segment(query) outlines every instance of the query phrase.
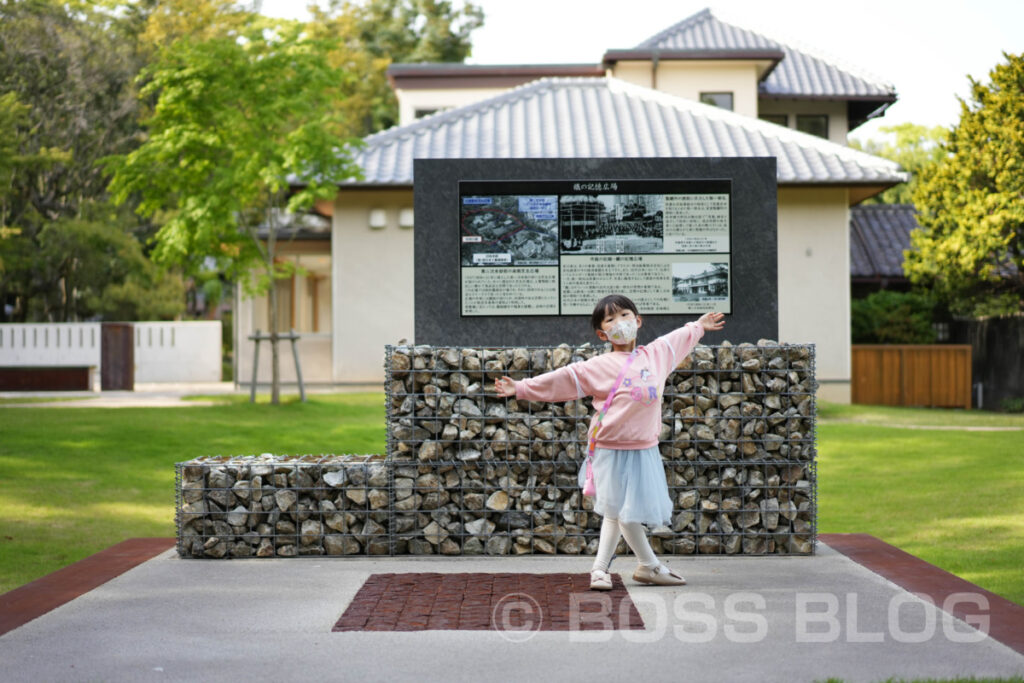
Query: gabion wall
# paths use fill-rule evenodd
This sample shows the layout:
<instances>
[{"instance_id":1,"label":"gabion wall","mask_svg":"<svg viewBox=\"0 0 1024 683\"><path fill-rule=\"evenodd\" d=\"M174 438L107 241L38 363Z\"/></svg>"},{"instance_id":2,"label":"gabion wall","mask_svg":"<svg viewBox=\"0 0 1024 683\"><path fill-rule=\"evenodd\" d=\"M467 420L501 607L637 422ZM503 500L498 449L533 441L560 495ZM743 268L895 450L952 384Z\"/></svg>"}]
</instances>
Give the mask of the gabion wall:
<instances>
[{"instance_id":1,"label":"gabion wall","mask_svg":"<svg viewBox=\"0 0 1024 683\"><path fill-rule=\"evenodd\" d=\"M284 457L269 455L242 457L205 457L177 464L177 552L184 557L290 557L306 555L390 554L391 504L392 500L390 469L383 455L358 455Z\"/></svg>"},{"instance_id":2,"label":"gabion wall","mask_svg":"<svg viewBox=\"0 0 1024 683\"><path fill-rule=\"evenodd\" d=\"M551 404L495 397L492 382L503 374L523 379L603 352L591 346L480 348L390 347L386 348L387 456L202 458L178 465L178 553L187 557L428 554L596 554L601 520L579 488L577 475L586 453L586 433L593 410L590 400ZM651 545L658 554L813 554L816 529L814 346L761 343L697 347L666 382L660 443L674 510L670 526L651 529ZM621 540L618 554L629 552Z\"/></svg>"}]
</instances>

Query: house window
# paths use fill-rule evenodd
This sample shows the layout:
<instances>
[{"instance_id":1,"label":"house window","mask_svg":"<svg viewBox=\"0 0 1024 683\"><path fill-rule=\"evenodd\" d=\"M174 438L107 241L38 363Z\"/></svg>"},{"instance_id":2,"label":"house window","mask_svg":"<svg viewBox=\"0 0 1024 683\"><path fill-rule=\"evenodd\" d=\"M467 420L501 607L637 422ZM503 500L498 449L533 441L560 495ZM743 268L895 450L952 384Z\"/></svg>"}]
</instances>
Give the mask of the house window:
<instances>
[{"instance_id":1,"label":"house window","mask_svg":"<svg viewBox=\"0 0 1024 683\"><path fill-rule=\"evenodd\" d=\"M762 120L785 127L788 127L788 115L784 114L763 114L758 116Z\"/></svg>"},{"instance_id":2,"label":"house window","mask_svg":"<svg viewBox=\"0 0 1024 683\"><path fill-rule=\"evenodd\" d=\"M796 129L802 132L818 136L824 138L828 138L828 115L797 115L796 117Z\"/></svg>"},{"instance_id":3,"label":"house window","mask_svg":"<svg viewBox=\"0 0 1024 683\"><path fill-rule=\"evenodd\" d=\"M302 254L279 257L279 261L288 261L297 267L296 272L290 277L275 280L274 284L277 296L277 323L279 332L286 332L291 329L301 333L327 333L331 331L331 287L330 256L326 254ZM269 296L267 296L267 306L265 327L269 329Z\"/></svg>"},{"instance_id":4,"label":"house window","mask_svg":"<svg viewBox=\"0 0 1024 683\"><path fill-rule=\"evenodd\" d=\"M733 110L733 92L700 92L700 102L721 108L731 111Z\"/></svg>"}]
</instances>

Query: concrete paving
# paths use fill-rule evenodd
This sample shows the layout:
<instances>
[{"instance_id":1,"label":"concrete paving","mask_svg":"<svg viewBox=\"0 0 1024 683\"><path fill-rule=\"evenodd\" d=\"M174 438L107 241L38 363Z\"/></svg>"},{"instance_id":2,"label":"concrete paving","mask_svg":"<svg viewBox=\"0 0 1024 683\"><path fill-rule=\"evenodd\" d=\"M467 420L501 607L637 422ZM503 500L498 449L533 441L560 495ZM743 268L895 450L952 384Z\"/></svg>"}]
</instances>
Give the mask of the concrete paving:
<instances>
[{"instance_id":1,"label":"concrete paving","mask_svg":"<svg viewBox=\"0 0 1024 683\"><path fill-rule=\"evenodd\" d=\"M808 557L662 557L689 580L684 587L652 587L632 581L633 557L617 557L610 569L621 576L645 622L644 631L498 631L330 632L368 575L383 572L588 572L593 559L567 556L473 557L378 557L219 560L186 560L169 550L74 600L0 637L0 660L5 681L351 680L410 681L548 680L592 682L619 679L651 681L815 681L837 676L847 681L879 681L891 677L1024 676L1024 657L969 625L899 587L819 542L817 555Z\"/></svg>"}]
</instances>

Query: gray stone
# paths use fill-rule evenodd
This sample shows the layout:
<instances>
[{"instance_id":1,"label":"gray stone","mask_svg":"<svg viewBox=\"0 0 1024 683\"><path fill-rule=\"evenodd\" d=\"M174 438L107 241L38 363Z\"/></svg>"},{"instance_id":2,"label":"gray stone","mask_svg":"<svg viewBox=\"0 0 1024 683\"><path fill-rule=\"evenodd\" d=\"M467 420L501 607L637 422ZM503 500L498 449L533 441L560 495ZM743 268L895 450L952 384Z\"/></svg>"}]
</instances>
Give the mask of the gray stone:
<instances>
[{"instance_id":1,"label":"gray stone","mask_svg":"<svg viewBox=\"0 0 1024 683\"><path fill-rule=\"evenodd\" d=\"M508 494L502 490L498 490L491 494L484 505L489 509L499 511L503 511L508 509L510 501Z\"/></svg>"},{"instance_id":2,"label":"gray stone","mask_svg":"<svg viewBox=\"0 0 1024 683\"><path fill-rule=\"evenodd\" d=\"M321 536L323 532L323 528L321 522L314 520L305 520L301 526L301 541L302 545L308 545L319 542Z\"/></svg>"},{"instance_id":3,"label":"gray stone","mask_svg":"<svg viewBox=\"0 0 1024 683\"><path fill-rule=\"evenodd\" d=\"M293 491L286 489L280 489L275 492L274 497L276 502L277 508L283 511L290 511L294 509L297 501L297 494Z\"/></svg>"},{"instance_id":4,"label":"gray stone","mask_svg":"<svg viewBox=\"0 0 1024 683\"><path fill-rule=\"evenodd\" d=\"M435 521L433 521L423 529L424 538L436 546L449 536L448 531Z\"/></svg>"},{"instance_id":5,"label":"gray stone","mask_svg":"<svg viewBox=\"0 0 1024 683\"><path fill-rule=\"evenodd\" d=\"M246 508L242 506L238 506L229 512L227 516L227 523L233 526L241 526L247 523L246 522L248 517L248 512Z\"/></svg>"},{"instance_id":6,"label":"gray stone","mask_svg":"<svg viewBox=\"0 0 1024 683\"><path fill-rule=\"evenodd\" d=\"M495 523L485 518L481 518L472 521L465 524L465 531L470 534L477 535L482 535L486 536L491 534L495 529Z\"/></svg>"},{"instance_id":7,"label":"gray stone","mask_svg":"<svg viewBox=\"0 0 1024 683\"><path fill-rule=\"evenodd\" d=\"M508 555L511 544L512 544L511 539L507 536L502 535L489 538L485 544L484 552L489 555Z\"/></svg>"}]
</instances>

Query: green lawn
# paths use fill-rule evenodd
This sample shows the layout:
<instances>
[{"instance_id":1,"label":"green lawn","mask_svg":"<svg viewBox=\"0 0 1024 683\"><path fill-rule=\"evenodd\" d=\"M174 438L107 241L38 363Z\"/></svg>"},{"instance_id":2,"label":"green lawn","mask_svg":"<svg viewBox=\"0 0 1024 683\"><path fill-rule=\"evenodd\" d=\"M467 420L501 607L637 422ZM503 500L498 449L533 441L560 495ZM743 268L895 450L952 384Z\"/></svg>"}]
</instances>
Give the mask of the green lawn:
<instances>
[{"instance_id":1,"label":"green lawn","mask_svg":"<svg viewBox=\"0 0 1024 683\"><path fill-rule=\"evenodd\" d=\"M865 532L1020 604L1024 604L1024 485L1024 431L982 431L914 429L880 426L876 423L972 427L1001 425L1024 427L1024 417L968 411L907 409L823 404L819 408L818 448L819 532ZM840 417L852 422L831 422Z\"/></svg>"},{"instance_id":2,"label":"green lawn","mask_svg":"<svg viewBox=\"0 0 1024 683\"><path fill-rule=\"evenodd\" d=\"M373 394L310 395L305 405L288 396L281 407L247 403L247 397L232 397L226 406L164 409L0 408L0 592L13 588L129 537L173 536L174 463L202 455L341 453L379 453L384 451L384 396ZM819 532L866 532L1023 605L1024 595L1024 469L1024 432L909 429L881 425L1024 426L1024 417L976 412L915 410L819 404Z\"/></svg>"},{"instance_id":3,"label":"green lawn","mask_svg":"<svg viewBox=\"0 0 1024 683\"><path fill-rule=\"evenodd\" d=\"M383 453L385 446L383 393L311 396L305 405L290 397L279 407L244 402L218 407L148 408L0 408L0 590L5 592L130 537L174 537L174 463L205 455L360 453Z\"/></svg>"}]
</instances>

